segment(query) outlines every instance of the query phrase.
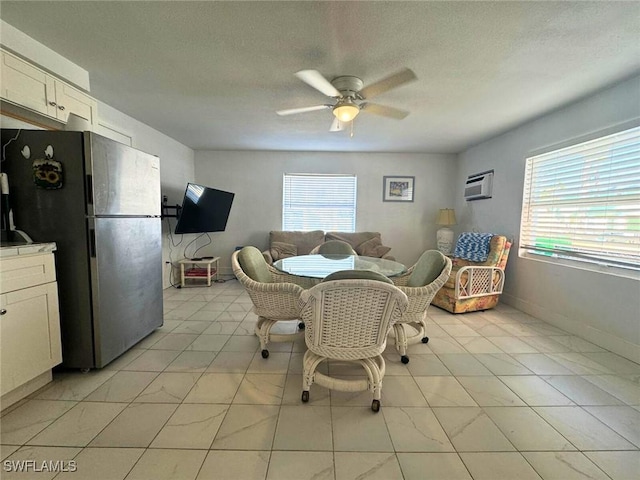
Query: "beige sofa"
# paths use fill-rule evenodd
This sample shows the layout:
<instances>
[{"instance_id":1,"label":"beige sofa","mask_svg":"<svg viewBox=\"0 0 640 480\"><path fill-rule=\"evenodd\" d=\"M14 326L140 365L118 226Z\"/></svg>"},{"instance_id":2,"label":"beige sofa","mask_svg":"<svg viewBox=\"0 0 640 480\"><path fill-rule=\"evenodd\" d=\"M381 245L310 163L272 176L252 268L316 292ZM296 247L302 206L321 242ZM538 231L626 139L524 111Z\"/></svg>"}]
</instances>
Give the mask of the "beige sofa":
<instances>
[{"instance_id":1,"label":"beige sofa","mask_svg":"<svg viewBox=\"0 0 640 480\"><path fill-rule=\"evenodd\" d=\"M307 255L316 247L329 240L340 240L350 244L358 255L396 260L393 256L389 255L390 247L384 246L381 240L381 234L377 232L324 232L320 230L306 232L298 231L271 231L269 235L269 249L262 252L266 261L270 264L279 259L299 255Z\"/></svg>"}]
</instances>

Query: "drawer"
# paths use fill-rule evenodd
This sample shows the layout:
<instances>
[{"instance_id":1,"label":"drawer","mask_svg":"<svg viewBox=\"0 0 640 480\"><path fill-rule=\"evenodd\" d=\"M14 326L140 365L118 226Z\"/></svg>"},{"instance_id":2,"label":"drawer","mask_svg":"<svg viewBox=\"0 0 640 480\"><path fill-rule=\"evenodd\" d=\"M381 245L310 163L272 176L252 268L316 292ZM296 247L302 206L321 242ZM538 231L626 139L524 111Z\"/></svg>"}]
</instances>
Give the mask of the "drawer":
<instances>
[{"instance_id":1,"label":"drawer","mask_svg":"<svg viewBox=\"0 0 640 480\"><path fill-rule=\"evenodd\" d=\"M21 289L56 281L54 257L53 253L36 255L19 255L14 257L4 258L0 260L0 292L5 293Z\"/></svg>"}]
</instances>

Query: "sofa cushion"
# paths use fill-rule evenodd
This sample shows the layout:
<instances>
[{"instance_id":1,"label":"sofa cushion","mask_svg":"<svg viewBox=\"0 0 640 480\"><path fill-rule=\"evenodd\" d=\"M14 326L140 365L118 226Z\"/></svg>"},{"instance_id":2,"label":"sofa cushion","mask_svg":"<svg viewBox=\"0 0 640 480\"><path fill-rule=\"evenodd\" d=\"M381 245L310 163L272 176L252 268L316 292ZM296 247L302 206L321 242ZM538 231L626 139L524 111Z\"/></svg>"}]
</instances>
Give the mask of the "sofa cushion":
<instances>
[{"instance_id":1,"label":"sofa cushion","mask_svg":"<svg viewBox=\"0 0 640 480\"><path fill-rule=\"evenodd\" d=\"M270 253L274 261L284 258L292 257L297 255L297 246L293 244L282 242L272 242L270 249Z\"/></svg>"},{"instance_id":2,"label":"sofa cushion","mask_svg":"<svg viewBox=\"0 0 640 480\"><path fill-rule=\"evenodd\" d=\"M421 287L429 284L435 280L441 273L446 264L446 258L439 251L433 250L428 250L422 254L418 261L415 265L406 285L412 287Z\"/></svg>"},{"instance_id":3,"label":"sofa cushion","mask_svg":"<svg viewBox=\"0 0 640 480\"><path fill-rule=\"evenodd\" d=\"M382 244L380 237L374 237L362 243L356 247L356 253L364 256L381 258L391 250L391 248L383 245Z\"/></svg>"},{"instance_id":4,"label":"sofa cushion","mask_svg":"<svg viewBox=\"0 0 640 480\"><path fill-rule=\"evenodd\" d=\"M281 242L295 245L297 248L297 255L308 255L312 249L324 242L324 232L320 230L306 232L304 231L271 231L269 244L271 245L275 242Z\"/></svg>"},{"instance_id":5,"label":"sofa cushion","mask_svg":"<svg viewBox=\"0 0 640 480\"><path fill-rule=\"evenodd\" d=\"M256 248L252 246L247 246L242 248L238 254L238 261L244 273L256 282L265 283L271 283L272 277L266 262L261 252Z\"/></svg>"}]
</instances>

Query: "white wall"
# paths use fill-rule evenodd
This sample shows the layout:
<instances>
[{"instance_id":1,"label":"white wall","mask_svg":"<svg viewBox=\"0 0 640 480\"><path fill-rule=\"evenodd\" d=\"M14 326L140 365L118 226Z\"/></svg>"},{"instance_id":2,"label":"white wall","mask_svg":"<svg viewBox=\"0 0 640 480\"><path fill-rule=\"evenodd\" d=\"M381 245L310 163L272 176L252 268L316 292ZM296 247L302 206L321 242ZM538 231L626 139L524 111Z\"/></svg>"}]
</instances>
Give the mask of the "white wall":
<instances>
[{"instance_id":1,"label":"white wall","mask_svg":"<svg viewBox=\"0 0 640 480\"><path fill-rule=\"evenodd\" d=\"M460 154L457 175L458 192L455 205L459 223L457 232L472 229L488 232L503 233L515 238L519 232L525 160L530 152L610 127L640 117L640 77L635 77L594 95L478 145ZM522 310L640 363L640 282L636 279L580 269L518 257L517 238L515 247L512 251L507 265L504 301ZM493 199L465 203L461 196L466 175L495 168Z\"/></svg>"},{"instance_id":2,"label":"white wall","mask_svg":"<svg viewBox=\"0 0 640 480\"><path fill-rule=\"evenodd\" d=\"M435 247L436 217L438 209L452 206L454 198L451 180L456 174L456 155L415 154L235 151L196 151L195 156L195 177L199 183L211 187L234 192L235 197L226 231L212 234L213 244L202 249L198 255L215 255L221 257L221 273L230 274L230 256L235 246L253 245L263 250L268 246L268 231L282 229L282 186L284 173L353 173L357 175L357 208L356 231L381 231L383 243L393 249L389 252L399 261L409 265L413 264L424 250ZM384 175L400 175L415 176L415 197L413 203L382 202L382 188Z\"/></svg>"},{"instance_id":3,"label":"white wall","mask_svg":"<svg viewBox=\"0 0 640 480\"><path fill-rule=\"evenodd\" d=\"M160 157L161 192L167 196L169 205L181 204L183 195L187 182L194 181L194 151L169 137L123 113L101 102L98 102L99 126L94 130L98 133L126 142L126 138L130 138L133 147ZM163 285L166 289L171 283L171 268L166 262L175 262L182 257L182 250L176 250L169 234L169 225L175 228L175 219L164 219L163 224ZM178 281L174 271L173 284ZM168 213L175 213L174 210Z\"/></svg>"}]
</instances>

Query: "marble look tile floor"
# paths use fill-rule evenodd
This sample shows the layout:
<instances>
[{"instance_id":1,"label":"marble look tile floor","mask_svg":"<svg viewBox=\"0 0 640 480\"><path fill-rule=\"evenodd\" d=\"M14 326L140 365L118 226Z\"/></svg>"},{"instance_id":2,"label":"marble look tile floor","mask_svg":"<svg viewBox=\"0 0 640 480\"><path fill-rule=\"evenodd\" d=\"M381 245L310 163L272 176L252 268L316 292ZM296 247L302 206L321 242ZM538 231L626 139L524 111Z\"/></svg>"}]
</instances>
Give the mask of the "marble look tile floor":
<instances>
[{"instance_id":1,"label":"marble look tile floor","mask_svg":"<svg viewBox=\"0 0 640 480\"><path fill-rule=\"evenodd\" d=\"M385 354L387 365L380 414L370 412L371 394L334 392L313 385L309 404L300 402L303 341L270 344L270 358L262 359L253 329L255 318L249 298L234 279L223 284L165 291L165 325L102 370L88 372L56 371L53 382L2 413L0 420L1 479L172 480L230 479L234 480L477 479L549 479L640 479L640 366L503 304L490 311L453 316L435 307L429 308L430 343L410 346L410 363L404 366L390 344ZM10 472L21 460L75 462L76 472ZM358 370L335 363L323 368L336 375L358 375ZM297 322L278 326L282 331L295 332Z\"/></svg>"}]
</instances>

